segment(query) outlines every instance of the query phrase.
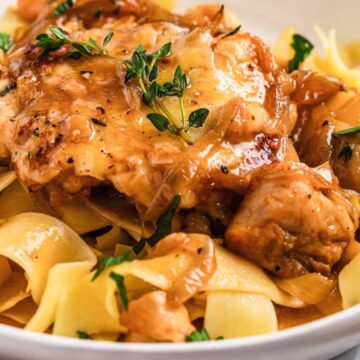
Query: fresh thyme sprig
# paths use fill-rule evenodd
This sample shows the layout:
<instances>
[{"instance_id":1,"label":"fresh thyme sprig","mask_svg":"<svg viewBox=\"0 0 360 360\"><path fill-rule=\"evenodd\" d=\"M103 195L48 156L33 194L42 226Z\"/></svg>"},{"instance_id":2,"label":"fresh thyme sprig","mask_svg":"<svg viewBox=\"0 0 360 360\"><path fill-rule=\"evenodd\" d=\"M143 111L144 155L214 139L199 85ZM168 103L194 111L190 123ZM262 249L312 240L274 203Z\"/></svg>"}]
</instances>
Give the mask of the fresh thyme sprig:
<instances>
[{"instance_id":1,"label":"fresh thyme sprig","mask_svg":"<svg viewBox=\"0 0 360 360\"><path fill-rule=\"evenodd\" d=\"M34 45L37 47L43 49L40 56L45 58L50 53L58 50L65 45L70 45L72 49L68 56L72 58L77 59L83 56L95 56L104 55L106 52L106 48L113 36L112 32L108 33L105 38L101 48L94 40L90 38L89 41L84 41L70 38L68 33L62 29L58 27L51 27L49 28L51 35L45 33L37 35L37 43Z\"/></svg>"},{"instance_id":2,"label":"fresh thyme sprig","mask_svg":"<svg viewBox=\"0 0 360 360\"><path fill-rule=\"evenodd\" d=\"M184 95L185 91L190 85L190 79L183 71L180 65L177 67L174 74L173 80L164 84L160 84L157 80L160 71L160 67L156 62L170 55L172 44L168 43L152 54L147 53L142 45L138 46L130 60L125 62L126 70L126 82L132 79L136 79L143 93L143 97L144 103L152 109L153 113L148 114L147 117L160 132L167 131L175 135L181 136L187 143L192 144L192 140L188 134L189 129L202 127L209 114L209 110L204 108L192 112L186 121L186 112L184 102ZM181 121L166 107L163 101L163 97L177 97L179 102Z\"/></svg>"}]
</instances>

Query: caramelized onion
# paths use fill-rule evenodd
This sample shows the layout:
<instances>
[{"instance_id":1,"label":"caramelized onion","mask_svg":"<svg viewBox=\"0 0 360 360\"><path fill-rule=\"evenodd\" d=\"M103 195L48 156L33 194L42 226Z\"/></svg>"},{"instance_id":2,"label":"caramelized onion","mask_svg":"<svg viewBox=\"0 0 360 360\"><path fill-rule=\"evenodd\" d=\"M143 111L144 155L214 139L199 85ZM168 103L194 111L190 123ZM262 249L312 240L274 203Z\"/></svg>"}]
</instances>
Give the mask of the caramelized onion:
<instances>
[{"instance_id":1,"label":"caramelized onion","mask_svg":"<svg viewBox=\"0 0 360 360\"><path fill-rule=\"evenodd\" d=\"M343 89L344 87L340 80L336 78L330 76L326 76L320 75L311 71L297 71L292 75L296 82L296 90L293 96L293 100L295 100L298 105L315 105L327 100Z\"/></svg>"},{"instance_id":2,"label":"caramelized onion","mask_svg":"<svg viewBox=\"0 0 360 360\"><path fill-rule=\"evenodd\" d=\"M211 238L205 235L177 233L168 236L158 243L153 252L148 255L148 258L163 256L170 253L177 252L187 253L193 260L191 268L187 269L179 278L174 281L172 285L167 291L168 301L173 305L178 305L187 301L192 297L210 280L216 269L215 249Z\"/></svg>"},{"instance_id":3,"label":"caramelized onion","mask_svg":"<svg viewBox=\"0 0 360 360\"><path fill-rule=\"evenodd\" d=\"M330 295L336 289L337 281L333 279L325 277L320 274L316 273L311 273L298 277L290 279L284 279L275 281L276 285L293 296L305 302L306 304L311 305L320 303L323 299Z\"/></svg>"}]
</instances>

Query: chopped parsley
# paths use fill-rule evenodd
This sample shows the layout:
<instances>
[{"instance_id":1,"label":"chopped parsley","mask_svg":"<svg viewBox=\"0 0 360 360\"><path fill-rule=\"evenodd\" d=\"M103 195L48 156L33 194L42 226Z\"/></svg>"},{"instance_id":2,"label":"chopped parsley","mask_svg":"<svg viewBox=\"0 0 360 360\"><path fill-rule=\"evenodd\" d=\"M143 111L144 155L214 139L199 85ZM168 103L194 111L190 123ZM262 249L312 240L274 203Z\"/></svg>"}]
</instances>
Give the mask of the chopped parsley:
<instances>
[{"instance_id":1,"label":"chopped parsley","mask_svg":"<svg viewBox=\"0 0 360 360\"><path fill-rule=\"evenodd\" d=\"M96 271L92 279L93 281L98 278L105 269L105 268L114 266L122 264L124 262L128 261L132 261L131 252L132 251L128 251L123 254L119 256L115 257L109 257L104 259L100 261L96 269Z\"/></svg>"},{"instance_id":2,"label":"chopped parsley","mask_svg":"<svg viewBox=\"0 0 360 360\"><path fill-rule=\"evenodd\" d=\"M90 337L88 333L84 331L79 330L78 329L77 334L80 339L90 339Z\"/></svg>"},{"instance_id":3,"label":"chopped parsley","mask_svg":"<svg viewBox=\"0 0 360 360\"><path fill-rule=\"evenodd\" d=\"M53 12L56 17L59 17L63 15L72 8L74 4L73 0L65 0L65 1L56 7Z\"/></svg>"},{"instance_id":4,"label":"chopped parsley","mask_svg":"<svg viewBox=\"0 0 360 360\"><path fill-rule=\"evenodd\" d=\"M168 235L172 233L172 222L181 201L181 195L176 195L173 199L170 205L164 214L160 216L156 223L157 227L155 233L151 237L147 238L143 238L133 247L133 251L138 255L145 247L148 243L152 248L163 238Z\"/></svg>"},{"instance_id":5,"label":"chopped parsley","mask_svg":"<svg viewBox=\"0 0 360 360\"><path fill-rule=\"evenodd\" d=\"M9 49L10 49L13 44L11 41L11 38L9 34L5 33L0 33L0 49L3 50L4 53L7 53Z\"/></svg>"},{"instance_id":6,"label":"chopped parsley","mask_svg":"<svg viewBox=\"0 0 360 360\"><path fill-rule=\"evenodd\" d=\"M289 71L290 73L298 69L300 65L311 53L314 48L314 45L307 39L301 35L299 34L294 34L293 37L293 43L292 41L291 47L295 50L295 54L293 59L289 62Z\"/></svg>"},{"instance_id":7,"label":"chopped parsley","mask_svg":"<svg viewBox=\"0 0 360 360\"><path fill-rule=\"evenodd\" d=\"M186 337L186 341L189 342L194 342L207 341L211 340L208 332L204 327L203 329L192 332L191 334Z\"/></svg>"},{"instance_id":8,"label":"chopped parsley","mask_svg":"<svg viewBox=\"0 0 360 360\"><path fill-rule=\"evenodd\" d=\"M127 293L125 284L123 276L118 274L114 272L111 272L109 276L112 279L115 281L119 290L119 294L122 302L124 306L125 310L128 310L128 302L129 304Z\"/></svg>"}]
</instances>

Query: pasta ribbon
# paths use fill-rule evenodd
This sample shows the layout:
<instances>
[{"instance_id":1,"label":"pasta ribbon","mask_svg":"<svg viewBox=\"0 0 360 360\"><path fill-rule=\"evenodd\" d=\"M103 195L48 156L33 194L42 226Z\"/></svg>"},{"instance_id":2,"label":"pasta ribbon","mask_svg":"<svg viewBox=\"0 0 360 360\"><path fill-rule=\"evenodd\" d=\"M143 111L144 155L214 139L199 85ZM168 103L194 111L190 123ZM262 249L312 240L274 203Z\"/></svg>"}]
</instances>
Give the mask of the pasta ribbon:
<instances>
[{"instance_id":1,"label":"pasta ribbon","mask_svg":"<svg viewBox=\"0 0 360 360\"><path fill-rule=\"evenodd\" d=\"M327 36L318 25L317 27L316 25L315 30L321 41L323 45L326 54L325 60L321 59L318 55L314 54L313 56L309 58L309 62L308 64L313 70L317 70L325 74L330 75L336 76L343 80L349 87L353 87L360 91L360 71L356 69L352 69L347 66L344 62L340 55L339 48L337 44L336 37L336 33L334 29L331 30Z\"/></svg>"},{"instance_id":2,"label":"pasta ribbon","mask_svg":"<svg viewBox=\"0 0 360 360\"><path fill-rule=\"evenodd\" d=\"M66 336L77 336L76 332L80 329L92 335L98 335L104 333L124 333L127 331L125 327L121 325L119 321L120 317L119 307L117 303L115 295L116 289L116 284L109 276L111 272L124 276L129 298L132 298L150 290L154 287L161 289L166 289L170 287L172 283L184 270L188 263L186 256L178 256L174 253L165 256L143 260L137 260L130 262L125 262L120 265L105 269L99 278L93 281L93 277L94 273L88 274L67 288L63 290L58 302L55 319L54 334Z\"/></svg>"},{"instance_id":3,"label":"pasta ribbon","mask_svg":"<svg viewBox=\"0 0 360 360\"><path fill-rule=\"evenodd\" d=\"M16 179L16 173L13 171L9 171L11 172L0 173L0 191L4 190L6 188L13 183Z\"/></svg>"},{"instance_id":4,"label":"pasta ribbon","mask_svg":"<svg viewBox=\"0 0 360 360\"><path fill-rule=\"evenodd\" d=\"M76 285L79 280L88 273L89 273L94 263L93 261L85 261L81 262L78 262L59 264L50 269L46 288L42 297L42 300L37 311L26 326L27 330L38 332L45 332L55 320L55 315L59 299L66 290L73 285Z\"/></svg>"},{"instance_id":5,"label":"pasta ribbon","mask_svg":"<svg viewBox=\"0 0 360 360\"><path fill-rule=\"evenodd\" d=\"M65 223L78 234L83 234L109 226L111 223L105 219L99 216L84 205L80 203L81 204L72 204L61 207L58 211L62 214L61 219Z\"/></svg>"},{"instance_id":6,"label":"pasta ribbon","mask_svg":"<svg viewBox=\"0 0 360 360\"><path fill-rule=\"evenodd\" d=\"M329 34L325 34L319 26L315 26L315 30L322 43L325 53L325 58L320 57L316 52L313 52L305 61L303 66L305 66L324 75L331 75L340 78L349 87L353 87L360 91L360 70L350 66L358 65L360 61L360 57L358 49L358 44L351 45L346 47L339 47L336 38L336 33L334 29L329 32ZM281 66L286 67L294 55L294 51L291 47L293 36L296 32L296 28L290 27L283 31L273 48L273 50L277 60Z\"/></svg>"},{"instance_id":7,"label":"pasta ribbon","mask_svg":"<svg viewBox=\"0 0 360 360\"><path fill-rule=\"evenodd\" d=\"M15 321L20 324L24 325L28 323L35 313L37 309L36 305L30 297L29 297L24 300L20 302L10 309L5 312L2 313L2 316L7 318L8 319Z\"/></svg>"},{"instance_id":8,"label":"pasta ribbon","mask_svg":"<svg viewBox=\"0 0 360 360\"><path fill-rule=\"evenodd\" d=\"M245 293L236 293L229 291L209 291L207 297L207 303L205 317L205 327L208 331L211 337L214 338L221 336L225 338L234 338L258 335L277 331L277 319L275 310L271 301L266 297L262 295L249 294Z\"/></svg>"},{"instance_id":9,"label":"pasta ribbon","mask_svg":"<svg viewBox=\"0 0 360 360\"><path fill-rule=\"evenodd\" d=\"M337 283L338 282L334 279L327 278L317 273L311 273L296 278L290 279L281 279L274 282L282 289L293 296L305 302L306 304L311 305L318 304L327 297L335 290Z\"/></svg>"},{"instance_id":10,"label":"pasta ribbon","mask_svg":"<svg viewBox=\"0 0 360 360\"><path fill-rule=\"evenodd\" d=\"M87 332L88 334L95 335L105 333L125 333L127 329L120 324L120 315L115 295L116 287L116 283L108 276L102 276L92 282L93 274L89 274L84 277L66 289L60 297L56 311L55 322L53 332L56 335L60 335L70 337L76 337L79 330Z\"/></svg>"},{"instance_id":11,"label":"pasta ribbon","mask_svg":"<svg viewBox=\"0 0 360 360\"><path fill-rule=\"evenodd\" d=\"M340 273L338 279L339 283L339 287L342 298L342 304L344 309L351 307L360 303L360 290L358 286L356 286L357 282L360 277L360 255L358 255L347 265L346 265Z\"/></svg>"},{"instance_id":12,"label":"pasta ribbon","mask_svg":"<svg viewBox=\"0 0 360 360\"><path fill-rule=\"evenodd\" d=\"M15 215L27 212L37 212L38 208L34 204L29 194L21 185L19 181L15 181L7 187L1 191L0 196L0 201L1 205L0 210L0 219L6 219Z\"/></svg>"},{"instance_id":13,"label":"pasta ribbon","mask_svg":"<svg viewBox=\"0 0 360 360\"><path fill-rule=\"evenodd\" d=\"M7 220L0 228L0 255L4 256L20 266L25 271L28 282L28 290L30 291L35 303L39 304L42 295L45 287L49 271L53 266L59 263L82 261L89 261L95 264L96 258L90 249L80 237L62 222L47 215L32 213L24 213L26 214L17 215Z\"/></svg>"},{"instance_id":14,"label":"pasta ribbon","mask_svg":"<svg viewBox=\"0 0 360 360\"><path fill-rule=\"evenodd\" d=\"M305 305L303 301L291 296L278 288L268 275L260 268L258 266L243 258L230 252L223 247L217 244L216 248L217 270L212 278L204 290L209 291L227 291L240 292L250 294L256 294L264 296L281 305L294 308L304 307Z\"/></svg>"}]
</instances>

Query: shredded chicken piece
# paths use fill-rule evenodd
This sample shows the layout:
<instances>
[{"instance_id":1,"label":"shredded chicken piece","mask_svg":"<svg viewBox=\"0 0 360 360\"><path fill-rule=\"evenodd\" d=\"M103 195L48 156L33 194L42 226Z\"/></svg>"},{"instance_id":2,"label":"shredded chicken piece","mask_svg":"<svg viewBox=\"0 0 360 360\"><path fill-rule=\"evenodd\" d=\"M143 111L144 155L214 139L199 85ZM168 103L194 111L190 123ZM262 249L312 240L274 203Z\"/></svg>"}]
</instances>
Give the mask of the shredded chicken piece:
<instances>
[{"instance_id":1,"label":"shredded chicken piece","mask_svg":"<svg viewBox=\"0 0 360 360\"><path fill-rule=\"evenodd\" d=\"M155 341L170 342L185 342L186 336L195 330L190 321L188 313L184 305L171 306L167 300L167 294L162 291L156 291L147 294L136 300L130 302L128 311L121 315L121 323L126 326L131 331L142 335Z\"/></svg>"},{"instance_id":2,"label":"shredded chicken piece","mask_svg":"<svg viewBox=\"0 0 360 360\"><path fill-rule=\"evenodd\" d=\"M318 172L301 164L284 162L267 166L257 171L252 180L249 191L235 216L226 233L225 240L228 247L252 260L281 277L294 277L311 272L318 272L328 276L333 266L340 260L346 247L354 238L355 231L358 225L359 213L348 198L349 194L338 187L335 179L324 179Z\"/></svg>"}]
</instances>

